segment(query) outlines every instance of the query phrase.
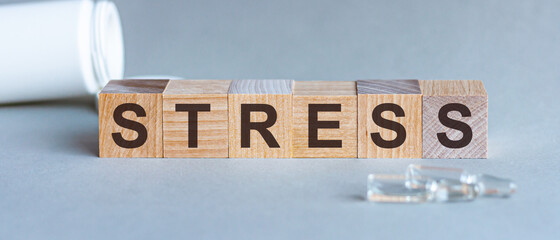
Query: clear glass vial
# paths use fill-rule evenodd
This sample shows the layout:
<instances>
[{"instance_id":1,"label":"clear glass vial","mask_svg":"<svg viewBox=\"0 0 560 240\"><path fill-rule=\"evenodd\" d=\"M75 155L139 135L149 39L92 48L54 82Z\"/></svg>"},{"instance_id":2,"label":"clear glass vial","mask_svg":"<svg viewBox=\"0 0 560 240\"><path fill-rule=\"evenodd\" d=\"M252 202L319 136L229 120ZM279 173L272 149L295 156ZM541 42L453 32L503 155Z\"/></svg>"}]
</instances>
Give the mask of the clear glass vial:
<instances>
[{"instance_id":1,"label":"clear glass vial","mask_svg":"<svg viewBox=\"0 0 560 240\"><path fill-rule=\"evenodd\" d=\"M406 174L407 178L407 186L410 188L414 188L418 185L426 185L426 179L430 180L430 179L449 184L450 183L454 185L463 184L472 185L477 193L482 196L491 197L508 197L515 193L517 187L515 183L509 179L501 178L486 174L472 174L462 169L456 168L448 168L428 166L412 164L408 166ZM421 175L422 179L419 178Z\"/></svg>"},{"instance_id":2,"label":"clear glass vial","mask_svg":"<svg viewBox=\"0 0 560 240\"><path fill-rule=\"evenodd\" d=\"M406 176L402 175L373 174L372 174L369 174L367 181L367 200L375 202L402 203L421 203L430 201L429 192L424 188L408 188L405 184L406 180Z\"/></svg>"},{"instance_id":3,"label":"clear glass vial","mask_svg":"<svg viewBox=\"0 0 560 240\"><path fill-rule=\"evenodd\" d=\"M465 184L458 181L442 180L434 180L425 178L418 176L416 185L408 185L409 180L408 176L402 175L391 175L369 174L367 184L367 200L375 202L400 203L411 203L442 202L471 201L477 197L477 192L474 185Z\"/></svg>"}]
</instances>

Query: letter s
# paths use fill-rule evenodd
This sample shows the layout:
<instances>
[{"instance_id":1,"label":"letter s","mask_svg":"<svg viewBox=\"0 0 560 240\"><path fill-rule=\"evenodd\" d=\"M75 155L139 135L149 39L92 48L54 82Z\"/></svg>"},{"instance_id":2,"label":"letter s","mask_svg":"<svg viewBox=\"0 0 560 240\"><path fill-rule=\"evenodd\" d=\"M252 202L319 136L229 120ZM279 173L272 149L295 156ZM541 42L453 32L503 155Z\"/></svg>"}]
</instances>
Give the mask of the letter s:
<instances>
[{"instance_id":1,"label":"letter s","mask_svg":"<svg viewBox=\"0 0 560 240\"><path fill-rule=\"evenodd\" d=\"M146 142L147 138L147 131L146 127L142 124L138 122L124 118L123 113L127 111L132 111L136 113L137 117L146 117L146 112L140 105L132 103L126 103L118 106L114 111L113 116L115 123L121 127L135 131L138 133L138 137L134 140L127 140L123 138L121 133L112 133L112 137L115 143L119 146L123 148L137 148L141 146Z\"/></svg>"}]
</instances>

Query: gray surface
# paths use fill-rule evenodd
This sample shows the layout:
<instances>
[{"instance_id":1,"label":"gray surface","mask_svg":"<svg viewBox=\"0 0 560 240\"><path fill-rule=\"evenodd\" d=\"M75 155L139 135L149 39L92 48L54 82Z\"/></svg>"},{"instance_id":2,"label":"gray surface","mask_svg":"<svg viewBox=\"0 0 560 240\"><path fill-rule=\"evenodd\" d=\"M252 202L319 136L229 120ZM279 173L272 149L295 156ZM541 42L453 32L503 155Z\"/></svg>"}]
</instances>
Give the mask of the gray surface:
<instances>
[{"instance_id":1,"label":"gray surface","mask_svg":"<svg viewBox=\"0 0 560 240\"><path fill-rule=\"evenodd\" d=\"M558 105L560 40L558 1L182 1L128 1L117 1L123 19L127 57L127 75L152 74L171 74L194 78L278 78L348 80L372 78L467 79L483 79L489 96L489 160L326 159L250 160L223 159L213 160L184 159L97 159L97 116L88 103L70 102L0 107L0 239L64 238L73 239L137 238L230 239L394 239L398 238L497 239L555 239L560 233L559 159L560 113ZM460 167L512 178L518 183L519 193L510 199L487 199L463 204L385 205L372 204L364 201L366 174L371 173L400 173L410 162Z\"/></svg>"}]
</instances>

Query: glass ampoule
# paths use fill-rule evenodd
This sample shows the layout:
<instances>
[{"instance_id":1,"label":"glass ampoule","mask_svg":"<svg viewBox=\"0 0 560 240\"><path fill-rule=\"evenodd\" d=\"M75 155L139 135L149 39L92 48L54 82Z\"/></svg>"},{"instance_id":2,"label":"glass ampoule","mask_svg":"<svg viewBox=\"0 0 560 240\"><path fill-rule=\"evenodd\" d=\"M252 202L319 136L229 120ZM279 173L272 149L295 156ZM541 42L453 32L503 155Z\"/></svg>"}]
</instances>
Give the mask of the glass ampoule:
<instances>
[{"instance_id":1,"label":"glass ampoule","mask_svg":"<svg viewBox=\"0 0 560 240\"><path fill-rule=\"evenodd\" d=\"M469 201L475 199L477 195L473 185L461 183L460 181L446 180L437 181L429 179L422 179L421 175L416 183L413 187L407 183L409 178L405 175L390 175L370 174L368 178L367 200L375 202L404 203L444 202L463 201Z\"/></svg>"},{"instance_id":2,"label":"glass ampoule","mask_svg":"<svg viewBox=\"0 0 560 240\"><path fill-rule=\"evenodd\" d=\"M463 169L455 168L446 168L412 164L409 165L406 173L407 183L407 187L414 188L418 185L422 185L426 184L426 179L432 179L438 181L444 180L448 183L453 182L459 182L463 184L472 185L479 195L493 197L509 197L516 191L516 187L515 183L508 179L501 178L486 174L471 174Z\"/></svg>"}]
</instances>

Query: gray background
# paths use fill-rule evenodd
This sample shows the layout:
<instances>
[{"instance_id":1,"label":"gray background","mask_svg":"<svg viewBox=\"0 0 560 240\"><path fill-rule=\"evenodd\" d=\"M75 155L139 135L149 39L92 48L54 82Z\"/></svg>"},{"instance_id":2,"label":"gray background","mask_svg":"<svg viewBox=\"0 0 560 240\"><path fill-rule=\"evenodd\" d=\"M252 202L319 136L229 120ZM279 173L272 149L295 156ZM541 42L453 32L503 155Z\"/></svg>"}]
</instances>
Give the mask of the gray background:
<instances>
[{"instance_id":1,"label":"gray background","mask_svg":"<svg viewBox=\"0 0 560 240\"><path fill-rule=\"evenodd\" d=\"M0 107L0 239L62 238L79 239L129 238L238 239L392 239L396 238L497 239L554 239L560 234L559 157L560 118L559 97L560 18L558 1L462 1L458 0L390 1L236 1L158 1L118 0L125 35L127 75L168 74L191 78L293 78L299 80L350 80L370 78L479 79L484 80L489 96L489 158L467 160L383 159L101 159L97 157L97 117L90 100L73 100ZM364 201L367 173L401 173L409 163L418 163L460 167L512 178L519 186L518 194L509 199L482 199L469 203L408 205L375 204Z\"/></svg>"}]
</instances>

